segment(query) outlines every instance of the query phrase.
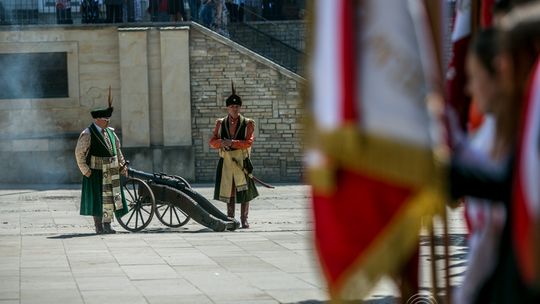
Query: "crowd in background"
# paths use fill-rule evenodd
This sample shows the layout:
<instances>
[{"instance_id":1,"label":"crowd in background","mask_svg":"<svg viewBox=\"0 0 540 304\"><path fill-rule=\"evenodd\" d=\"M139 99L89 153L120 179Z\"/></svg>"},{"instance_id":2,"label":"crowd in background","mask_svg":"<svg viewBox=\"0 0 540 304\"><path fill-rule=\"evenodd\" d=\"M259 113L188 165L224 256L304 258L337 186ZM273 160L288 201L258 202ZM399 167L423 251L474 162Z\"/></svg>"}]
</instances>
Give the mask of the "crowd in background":
<instances>
[{"instance_id":1,"label":"crowd in background","mask_svg":"<svg viewBox=\"0 0 540 304\"><path fill-rule=\"evenodd\" d=\"M268 20L285 20L303 18L306 2L295 0L175 0L80 0L81 23L115 23L147 21L158 22L171 22L195 20L209 27L218 28L223 27L223 23ZM56 0L55 10L58 24L73 24L73 11L74 6L71 0Z\"/></svg>"}]
</instances>

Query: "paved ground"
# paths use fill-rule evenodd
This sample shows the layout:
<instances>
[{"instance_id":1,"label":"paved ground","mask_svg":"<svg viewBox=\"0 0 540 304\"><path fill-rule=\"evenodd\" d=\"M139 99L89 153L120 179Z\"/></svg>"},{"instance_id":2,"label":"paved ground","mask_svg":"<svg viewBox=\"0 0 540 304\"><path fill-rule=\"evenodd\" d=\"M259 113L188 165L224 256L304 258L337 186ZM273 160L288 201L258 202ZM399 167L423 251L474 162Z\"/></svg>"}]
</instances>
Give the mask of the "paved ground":
<instances>
[{"instance_id":1,"label":"paved ground","mask_svg":"<svg viewBox=\"0 0 540 304\"><path fill-rule=\"evenodd\" d=\"M250 216L251 229L216 233L192 221L183 227L174 229L163 226L156 218L142 233L127 233L118 224L113 225L119 234L94 236L91 218L78 215L80 194L79 185L39 186L23 186L3 185L0 190L0 304L19 303L103 304L140 303L251 303L255 304L278 303L326 303L327 297L324 284L321 280L312 245L311 216L309 206L309 187L304 185L280 185L274 190L260 188L261 197L252 204ZM454 285L460 282L464 268L464 226L458 211L450 215L451 231L451 260ZM383 280L366 300L367 303L391 303L395 301L396 290L388 280ZM423 237L421 245L423 287L428 293L430 280L426 273L429 269L427 240ZM209 198L213 189L208 185L194 185L196 191ZM220 209L224 210L225 204L215 202ZM444 267L439 260L438 269Z\"/></svg>"}]
</instances>

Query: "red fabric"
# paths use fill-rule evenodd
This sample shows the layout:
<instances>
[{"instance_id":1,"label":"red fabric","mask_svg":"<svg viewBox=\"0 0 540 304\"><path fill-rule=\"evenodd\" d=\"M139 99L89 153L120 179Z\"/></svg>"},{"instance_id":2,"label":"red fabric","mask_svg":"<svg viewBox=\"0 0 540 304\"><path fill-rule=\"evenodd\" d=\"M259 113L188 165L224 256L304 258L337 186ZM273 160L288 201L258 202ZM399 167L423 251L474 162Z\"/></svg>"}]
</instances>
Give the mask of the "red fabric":
<instances>
[{"instance_id":1,"label":"red fabric","mask_svg":"<svg viewBox=\"0 0 540 304\"><path fill-rule=\"evenodd\" d=\"M495 0L482 0L481 7L480 26L483 28L487 28L493 25L493 11L495 3Z\"/></svg>"},{"instance_id":2,"label":"red fabric","mask_svg":"<svg viewBox=\"0 0 540 304\"><path fill-rule=\"evenodd\" d=\"M233 139L232 142L232 148L237 149L246 149L252 146L254 141L254 127L253 123L248 123L246 127L246 131L245 140L241 140ZM214 149L218 149L221 148L221 144L222 140L219 133L218 133L221 126L221 120L217 120L214 128L212 134L212 136L209 141L209 146ZM231 132L233 135L236 131L236 127L229 126Z\"/></svg>"},{"instance_id":3,"label":"red fabric","mask_svg":"<svg viewBox=\"0 0 540 304\"><path fill-rule=\"evenodd\" d=\"M537 141L533 141L532 146L527 146L524 139L528 132L533 128L537 128L526 114L532 111L533 103L539 103L540 100L534 100L533 92L535 83L537 83L537 78L540 77L540 60L538 60L533 70L532 76L528 83L522 115L523 118L521 127L520 138L515 176L514 193L512 205L513 227L512 227L515 250L518 264L522 277L526 283L531 283L535 278L535 264L538 258L534 256L535 249L534 245L535 239L534 231L535 227L534 216L529 212L533 204L525 193L524 188L525 181L524 176L521 171L522 167L521 163L523 160L525 149L534 149L538 150Z\"/></svg>"},{"instance_id":4,"label":"red fabric","mask_svg":"<svg viewBox=\"0 0 540 304\"><path fill-rule=\"evenodd\" d=\"M484 116L480 111L478 108L477 104L473 100L470 105L469 110L468 127L468 131L472 133L474 133L482 124L484 120Z\"/></svg>"},{"instance_id":5,"label":"red fabric","mask_svg":"<svg viewBox=\"0 0 540 304\"><path fill-rule=\"evenodd\" d=\"M460 125L464 131L466 129L469 114L470 98L465 92L465 88L467 80L465 70L465 61L470 39L470 35L453 43L452 56L449 66L449 76L446 85L448 102L456 112L458 116Z\"/></svg>"},{"instance_id":6,"label":"red fabric","mask_svg":"<svg viewBox=\"0 0 540 304\"><path fill-rule=\"evenodd\" d=\"M357 121L357 110L355 106L355 102L357 99L356 93L357 81L357 75L356 73L357 65L353 63L359 62L354 56L358 56L356 49L356 37L359 30L355 23L357 10L356 7L358 1L340 0L341 15L340 26L342 35L340 52L341 50L341 68L343 75L342 89L343 95L343 110L341 114L345 123Z\"/></svg>"},{"instance_id":7,"label":"red fabric","mask_svg":"<svg viewBox=\"0 0 540 304\"><path fill-rule=\"evenodd\" d=\"M518 186L514 196L513 211L513 235L515 250L520 272L525 282L529 283L533 281L534 277L534 251L533 244L534 228L527 210L524 196L521 187ZM520 182L518 179L518 185Z\"/></svg>"},{"instance_id":8,"label":"red fabric","mask_svg":"<svg viewBox=\"0 0 540 304\"><path fill-rule=\"evenodd\" d=\"M167 12L168 10L168 0L161 0L160 2L158 11L163 12Z\"/></svg>"},{"instance_id":9,"label":"red fabric","mask_svg":"<svg viewBox=\"0 0 540 304\"><path fill-rule=\"evenodd\" d=\"M338 188L332 196L324 196L313 192L313 207L315 219L315 233L319 255L331 290L336 288L336 284L357 259L361 257L398 213L411 193L410 189L393 185L352 171L342 170L337 172L338 178L337 182Z\"/></svg>"}]
</instances>

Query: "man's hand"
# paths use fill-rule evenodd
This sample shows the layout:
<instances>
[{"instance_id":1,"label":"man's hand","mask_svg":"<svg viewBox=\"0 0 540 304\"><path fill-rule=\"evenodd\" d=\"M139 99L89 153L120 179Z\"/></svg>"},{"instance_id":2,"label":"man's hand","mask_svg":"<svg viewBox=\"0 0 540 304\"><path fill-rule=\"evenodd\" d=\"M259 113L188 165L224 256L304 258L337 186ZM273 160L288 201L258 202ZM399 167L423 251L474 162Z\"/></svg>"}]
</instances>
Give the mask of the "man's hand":
<instances>
[{"instance_id":1,"label":"man's hand","mask_svg":"<svg viewBox=\"0 0 540 304\"><path fill-rule=\"evenodd\" d=\"M222 139L221 144L221 148L230 149L232 146L232 140L228 139Z\"/></svg>"},{"instance_id":2,"label":"man's hand","mask_svg":"<svg viewBox=\"0 0 540 304\"><path fill-rule=\"evenodd\" d=\"M120 171L120 174L125 175L123 176L128 177L128 164L125 164Z\"/></svg>"},{"instance_id":3,"label":"man's hand","mask_svg":"<svg viewBox=\"0 0 540 304\"><path fill-rule=\"evenodd\" d=\"M89 170L85 173L87 174L83 174L87 177L90 177L92 173L92 172L93 171Z\"/></svg>"}]
</instances>

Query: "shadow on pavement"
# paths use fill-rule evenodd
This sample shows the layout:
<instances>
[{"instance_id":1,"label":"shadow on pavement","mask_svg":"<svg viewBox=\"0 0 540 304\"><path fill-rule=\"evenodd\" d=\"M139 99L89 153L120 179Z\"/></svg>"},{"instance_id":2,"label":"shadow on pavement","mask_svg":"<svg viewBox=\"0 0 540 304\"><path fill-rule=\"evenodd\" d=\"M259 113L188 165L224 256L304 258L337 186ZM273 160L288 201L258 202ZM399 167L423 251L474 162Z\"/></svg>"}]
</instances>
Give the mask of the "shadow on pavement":
<instances>
[{"instance_id":1,"label":"shadow on pavement","mask_svg":"<svg viewBox=\"0 0 540 304\"><path fill-rule=\"evenodd\" d=\"M76 233L72 234L65 234L53 236L47 237L49 239L67 239L72 238L85 237L96 236L96 233Z\"/></svg>"}]
</instances>

